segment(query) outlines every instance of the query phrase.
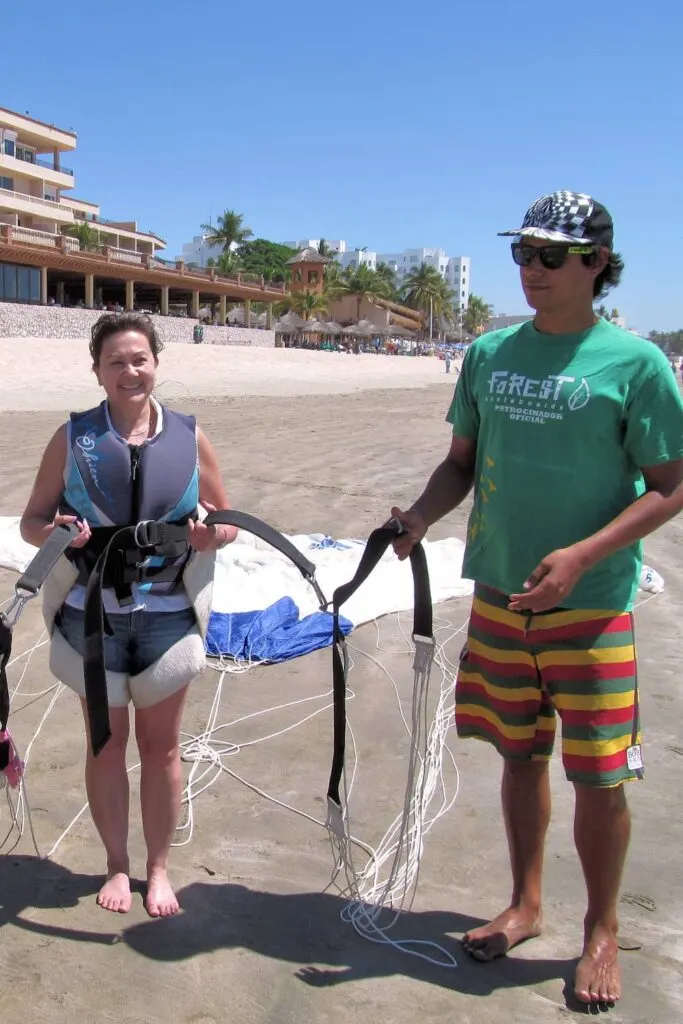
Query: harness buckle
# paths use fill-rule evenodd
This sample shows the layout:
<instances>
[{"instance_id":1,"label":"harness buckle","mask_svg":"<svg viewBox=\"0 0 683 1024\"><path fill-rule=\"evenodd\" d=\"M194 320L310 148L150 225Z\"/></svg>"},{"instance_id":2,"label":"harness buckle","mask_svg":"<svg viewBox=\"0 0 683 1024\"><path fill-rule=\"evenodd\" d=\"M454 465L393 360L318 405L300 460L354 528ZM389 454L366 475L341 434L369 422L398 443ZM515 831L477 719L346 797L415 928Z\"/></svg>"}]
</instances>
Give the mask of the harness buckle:
<instances>
[{"instance_id":1,"label":"harness buckle","mask_svg":"<svg viewBox=\"0 0 683 1024\"><path fill-rule=\"evenodd\" d=\"M138 522L135 527L134 534L134 543L139 548L146 548L151 547L159 543L159 528L156 520L148 520Z\"/></svg>"},{"instance_id":2,"label":"harness buckle","mask_svg":"<svg viewBox=\"0 0 683 1024\"><path fill-rule=\"evenodd\" d=\"M435 655L435 643L433 637L429 637L414 633L412 638L415 645L415 652L413 668L415 672L427 673L430 669Z\"/></svg>"},{"instance_id":3,"label":"harness buckle","mask_svg":"<svg viewBox=\"0 0 683 1024\"><path fill-rule=\"evenodd\" d=\"M15 590L15 594L9 607L6 611L0 613L0 618L5 625L10 629L14 627L19 619L27 603L37 595L34 592L18 586Z\"/></svg>"}]
</instances>

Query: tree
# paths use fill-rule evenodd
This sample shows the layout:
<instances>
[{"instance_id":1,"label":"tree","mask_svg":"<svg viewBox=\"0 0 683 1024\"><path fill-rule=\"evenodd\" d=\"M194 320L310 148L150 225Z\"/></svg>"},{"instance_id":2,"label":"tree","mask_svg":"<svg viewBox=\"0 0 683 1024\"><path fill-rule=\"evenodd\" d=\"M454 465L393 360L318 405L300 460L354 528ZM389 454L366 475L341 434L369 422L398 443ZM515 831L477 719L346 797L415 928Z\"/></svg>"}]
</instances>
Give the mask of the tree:
<instances>
[{"instance_id":1,"label":"tree","mask_svg":"<svg viewBox=\"0 0 683 1024\"><path fill-rule=\"evenodd\" d=\"M98 251L102 248L101 237L101 233L85 221L76 224L72 224L63 229L64 234L78 239L79 245L81 251Z\"/></svg>"},{"instance_id":2,"label":"tree","mask_svg":"<svg viewBox=\"0 0 683 1024\"><path fill-rule=\"evenodd\" d=\"M482 334L492 314L493 307L489 304L481 297L471 292L469 298L468 307L464 314L463 321L463 327L470 334L476 336Z\"/></svg>"},{"instance_id":3,"label":"tree","mask_svg":"<svg viewBox=\"0 0 683 1024\"><path fill-rule=\"evenodd\" d=\"M202 224L201 229L204 234L209 245L221 245L224 252L230 250L233 245L240 246L253 235L252 230L243 224L244 216L233 210L227 209L218 218L216 225L210 224Z\"/></svg>"},{"instance_id":4,"label":"tree","mask_svg":"<svg viewBox=\"0 0 683 1024\"><path fill-rule=\"evenodd\" d=\"M235 251L227 250L221 253L217 259L212 257L207 260L207 267L211 269L215 269L220 273L226 275L233 275L244 269L239 256Z\"/></svg>"},{"instance_id":5,"label":"tree","mask_svg":"<svg viewBox=\"0 0 683 1024\"><path fill-rule=\"evenodd\" d=\"M292 294L289 300L289 306L306 320L314 318L327 312L327 301L325 296L318 292L305 291Z\"/></svg>"},{"instance_id":6,"label":"tree","mask_svg":"<svg viewBox=\"0 0 683 1024\"><path fill-rule=\"evenodd\" d=\"M263 277L267 281L278 282L287 281L290 276L290 269L287 265L287 261L297 253L295 249L264 239L259 238L252 241L247 241L240 245L237 252L243 271Z\"/></svg>"},{"instance_id":7,"label":"tree","mask_svg":"<svg viewBox=\"0 0 683 1024\"><path fill-rule=\"evenodd\" d=\"M610 315L605 305L601 304L597 310L595 310L596 315L600 317L608 320L610 319Z\"/></svg>"},{"instance_id":8,"label":"tree","mask_svg":"<svg viewBox=\"0 0 683 1024\"><path fill-rule=\"evenodd\" d=\"M610 319L614 320L618 320L619 318L619 312L617 308L613 308Z\"/></svg>"},{"instance_id":9,"label":"tree","mask_svg":"<svg viewBox=\"0 0 683 1024\"><path fill-rule=\"evenodd\" d=\"M380 261L376 267L376 275L385 281L389 289L389 293L388 297L394 299L399 299L399 294L397 288L396 277L395 273L387 263Z\"/></svg>"},{"instance_id":10,"label":"tree","mask_svg":"<svg viewBox=\"0 0 683 1024\"><path fill-rule=\"evenodd\" d=\"M389 298L390 290L386 280L364 264L356 268L349 267L340 275L339 280L340 287L339 294L354 295L357 300L357 320L361 320L361 307L364 299L372 302L377 298Z\"/></svg>"},{"instance_id":11,"label":"tree","mask_svg":"<svg viewBox=\"0 0 683 1024\"><path fill-rule=\"evenodd\" d=\"M651 331L648 336L650 341L656 344L668 355L683 355L683 328L676 331L664 332Z\"/></svg>"},{"instance_id":12,"label":"tree","mask_svg":"<svg viewBox=\"0 0 683 1024\"><path fill-rule=\"evenodd\" d=\"M322 256L327 257L333 257L334 253L324 238L321 238L318 244L317 249L318 253Z\"/></svg>"},{"instance_id":13,"label":"tree","mask_svg":"<svg viewBox=\"0 0 683 1024\"><path fill-rule=\"evenodd\" d=\"M454 294L436 269L423 262L419 267L412 269L406 277L402 289L403 298L407 305L424 313L427 319L431 319L432 323L441 323L442 319L452 322L454 318L453 303Z\"/></svg>"}]
</instances>

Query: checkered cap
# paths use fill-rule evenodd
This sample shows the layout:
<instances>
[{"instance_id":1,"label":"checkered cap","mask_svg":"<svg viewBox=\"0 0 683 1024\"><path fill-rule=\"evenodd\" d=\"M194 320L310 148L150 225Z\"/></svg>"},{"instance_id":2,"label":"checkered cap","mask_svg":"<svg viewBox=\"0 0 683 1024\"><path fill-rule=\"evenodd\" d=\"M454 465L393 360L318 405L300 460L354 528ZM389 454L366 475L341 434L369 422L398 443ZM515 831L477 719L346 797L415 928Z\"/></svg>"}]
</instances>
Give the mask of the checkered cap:
<instances>
[{"instance_id":1,"label":"checkered cap","mask_svg":"<svg viewBox=\"0 0 683 1024\"><path fill-rule=\"evenodd\" d=\"M613 241L613 226L611 218L606 208L586 194L567 191L558 191L537 199L527 211L521 228L498 233L505 236L532 237L549 241L573 243L581 242L594 244L612 249Z\"/></svg>"}]
</instances>

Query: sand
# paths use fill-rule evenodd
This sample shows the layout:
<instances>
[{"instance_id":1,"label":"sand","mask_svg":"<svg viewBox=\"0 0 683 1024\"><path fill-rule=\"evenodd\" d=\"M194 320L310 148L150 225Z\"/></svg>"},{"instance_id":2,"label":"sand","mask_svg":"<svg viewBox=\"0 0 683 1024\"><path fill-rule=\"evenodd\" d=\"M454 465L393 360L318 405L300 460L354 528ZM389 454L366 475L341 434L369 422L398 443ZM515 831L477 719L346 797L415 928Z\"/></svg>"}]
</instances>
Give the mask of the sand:
<instances>
[{"instance_id":1,"label":"sand","mask_svg":"<svg viewBox=\"0 0 683 1024\"><path fill-rule=\"evenodd\" d=\"M461 960L459 970L447 971L363 941L338 917L344 903L326 889L332 864L324 832L225 776L196 800L193 840L171 854L183 914L166 923L147 920L137 891L130 915L118 917L97 909L93 895L104 864L89 815L83 816L50 862L36 858L28 832L14 851L0 853L2 1021L67 1022L292 1024L460 1021L558 1022L570 1019L573 1006L567 992L580 942L584 893L571 836L572 794L553 761L554 818L547 851L547 934L505 959L484 967L466 960L456 941L463 931L501 909L508 897L507 853L500 823L497 756L484 744L459 743L452 737L462 781L458 803L428 836L416 902L399 927L400 935L442 942ZM181 382L163 396L179 409L194 411L215 446L233 504L284 530L366 535L395 502L409 502L448 447L445 417L453 383L436 360L177 346L162 355L160 380ZM648 560L666 577L667 591L638 609L643 713L646 725L647 782L630 788L635 833L620 905L625 997L610 1019L643 1024L683 1019L683 960L680 786L681 756L680 622L683 609L682 524L676 521L647 543ZM0 341L4 370L0 384L1 514L16 514L24 507L43 446L68 409L85 407L100 398L89 372L85 343L27 340ZM406 746L391 687L378 666L357 655L352 681L356 696L349 709L359 749L360 766L353 803L354 831L375 842L400 807ZM83 730L74 698L64 693L44 724L30 756L28 783L37 843L44 854L83 805ZM317 817L322 817L331 750L329 710L306 725L234 755L229 766L261 788ZM220 720L224 722L290 700L322 694L329 685L330 652L319 652L307 658L226 678ZM41 723L50 697L33 697L50 685L44 647L31 658L15 707L13 729L24 747ZM395 618L380 622L380 646L373 625L357 630L352 641L387 665L407 700L413 679ZM184 727L193 734L205 725L218 676L209 670L191 689ZM229 733L237 742L266 735L301 717L296 708L263 716ZM17 630L15 652L27 648L40 634L39 609L31 605ZM136 879L143 877L144 849L135 810L130 847ZM464 535L465 508L434 527L433 536ZM467 602L452 601L437 608L456 630L466 622ZM462 634L448 640L447 654L456 661ZM13 576L1 574L2 594L10 595ZM0 812L0 836L9 820L4 806ZM135 807L138 774L131 775ZM15 685L22 670L10 669Z\"/></svg>"}]
</instances>

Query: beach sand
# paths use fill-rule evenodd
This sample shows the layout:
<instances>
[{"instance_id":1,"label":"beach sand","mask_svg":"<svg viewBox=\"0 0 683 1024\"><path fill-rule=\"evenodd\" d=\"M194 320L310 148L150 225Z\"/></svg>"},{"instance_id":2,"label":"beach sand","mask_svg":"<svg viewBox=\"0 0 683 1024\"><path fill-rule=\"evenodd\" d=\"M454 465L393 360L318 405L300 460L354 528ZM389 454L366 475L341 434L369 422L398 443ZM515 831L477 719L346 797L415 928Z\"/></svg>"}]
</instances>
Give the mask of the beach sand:
<instances>
[{"instance_id":1,"label":"beach sand","mask_svg":"<svg viewBox=\"0 0 683 1024\"><path fill-rule=\"evenodd\" d=\"M456 941L464 930L501 910L509 896L506 849L499 812L499 759L485 744L460 743L450 735L462 779L457 805L427 836L416 903L396 928L397 936L441 942L458 957L460 968L450 971L363 940L338 916L345 902L327 891L332 862L324 829L267 801L226 774L195 800L192 841L172 852L172 877L179 890L182 913L170 921L147 920L138 886L131 914L116 917L98 909L93 898L104 861L89 815L83 815L49 862L36 858L28 828L17 849L0 853L2 1020L34 1022L235 1024L363 1024L453 1021L559 1022L568 1019L566 992L581 939L584 892L572 841L572 794L557 758L553 761L554 817L548 844L545 935L490 966L471 963ZM176 408L194 412L216 447L233 506L256 514L283 531L363 536L385 518L392 503L409 503L448 448L449 431L444 419L455 381L435 359L351 356L299 351L176 346L162 353L160 397ZM682 760L679 642L683 597L681 523L672 523L647 544L647 558L666 577L666 591L637 610L647 779L628 790L634 814L634 835L621 908L625 997L610 1019L643 1024L683 1019L683 961L680 784ZM1 339L0 398L1 514L21 513L43 448L66 412L100 400L88 366L87 343ZM360 755L351 806L354 834L376 843L402 805L406 741L390 683L378 665L355 653L349 713ZM76 699L65 691L48 716L31 750L26 780L40 853L46 853L84 804L82 723ZM331 751L330 710L305 725L225 758L229 768L278 798L322 819ZM330 684L330 652L325 651L282 665L225 677L220 717L222 723L293 700L324 694ZM11 725L23 749L40 726L52 695L36 696L52 685L44 646L33 654L15 702ZM352 642L381 661L395 677L403 699L410 696L413 672L394 616L375 626L356 630ZM238 744L279 731L328 701L321 700L261 716L220 734ZM187 733L198 734L205 726L219 676L210 669L192 687L184 722ZM136 806L138 773L131 773L133 816L130 845L135 879L144 878L144 851ZM15 634L15 654L25 650L41 636L40 609L29 606ZM467 601L449 601L436 610L455 630L467 621ZM435 526L433 537L464 536L465 508ZM462 633L449 639L445 653L456 663L462 643ZM2 595L9 597L15 576L1 572ZM9 824L5 806L0 810L0 836ZM16 686L23 665L9 669Z\"/></svg>"}]
</instances>

